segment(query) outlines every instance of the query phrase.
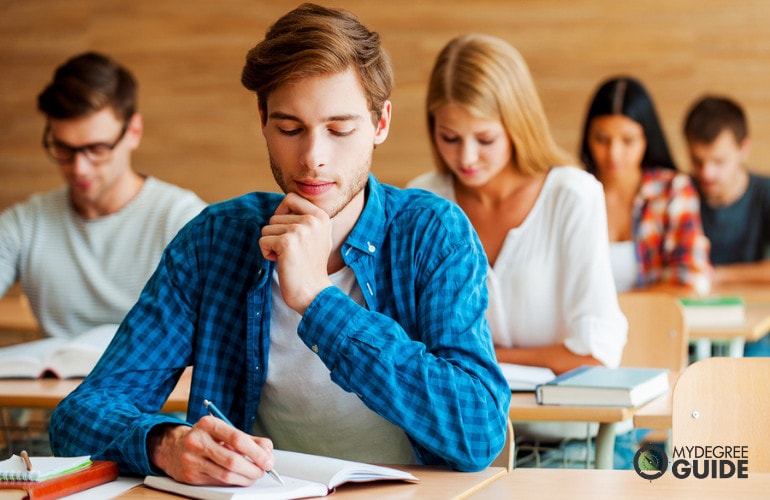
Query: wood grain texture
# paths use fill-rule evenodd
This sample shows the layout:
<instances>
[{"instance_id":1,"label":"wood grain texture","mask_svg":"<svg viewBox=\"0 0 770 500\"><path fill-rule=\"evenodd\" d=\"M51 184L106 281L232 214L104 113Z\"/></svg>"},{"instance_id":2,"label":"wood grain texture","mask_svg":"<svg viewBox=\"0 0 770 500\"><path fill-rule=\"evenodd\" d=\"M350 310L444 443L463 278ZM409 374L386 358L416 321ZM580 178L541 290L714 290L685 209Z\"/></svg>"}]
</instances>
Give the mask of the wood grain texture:
<instances>
[{"instance_id":1,"label":"wood grain texture","mask_svg":"<svg viewBox=\"0 0 770 500\"><path fill-rule=\"evenodd\" d=\"M393 125L389 139L375 153L374 172L385 182L401 186L419 173L432 169L422 107L428 72L438 51L451 37L474 30L503 37L520 50L530 66L558 143L575 155L587 102L600 79L623 72L642 78L653 95L680 168L687 169L688 161L680 131L683 116L692 100L705 91L731 94L746 106L755 143L750 162L755 171L770 173L770 34L770 12L765 1L689 0L644 0L633 3L608 0L488 0L471 2L454 0L334 1L318 0L322 4L351 8L371 28L379 32L394 61L397 85L393 94ZM253 190L275 191L257 118L256 99L240 85L240 72L246 51L261 39L270 23L299 2L238 0L136 0L129 2L94 0L0 0L0 210L33 194L62 184L56 166L47 160L39 145L44 120L36 110L36 96L51 77L54 67L73 54L89 49L104 51L130 67L140 81L140 109L145 119L145 137L133 160L137 170L195 190L206 201L215 202Z\"/></svg>"}]
</instances>

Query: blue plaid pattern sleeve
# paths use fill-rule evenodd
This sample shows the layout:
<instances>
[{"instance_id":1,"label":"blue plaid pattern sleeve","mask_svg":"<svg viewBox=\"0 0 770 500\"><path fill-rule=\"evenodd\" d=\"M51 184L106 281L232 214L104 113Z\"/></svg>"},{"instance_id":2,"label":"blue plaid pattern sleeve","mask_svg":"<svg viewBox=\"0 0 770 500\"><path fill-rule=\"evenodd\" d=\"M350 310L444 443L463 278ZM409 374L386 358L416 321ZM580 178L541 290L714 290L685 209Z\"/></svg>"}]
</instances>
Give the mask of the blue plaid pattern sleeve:
<instances>
[{"instance_id":1,"label":"blue plaid pattern sleeve","mask_svg":"<svg viewBox=\"0 0 770 500\"><path fill-rule=\"evenodd\" d=\"M366 207L342 248L344 262L354 271L367 304L364 308L333 286L322 291L305 312L297 333L325 362L335 383L359 396L368 407L406 431L421 462L470 471L488 466L504 444L510 392L496 362L486 319L486 257L472 227L458 207L420 190L401 190L380 184L371 176L368 184ZM51 444L56 454L85 454L118 461L122 471L155 475L146 453L146 436L153 426L168 422L183 423L157 413L185 366L194 365L187 421L194 422L205 413L201 399L211 397L236 426L250 432L266 375L270 309L269 278L273 265L261 257L257 236L281 199L279 195L252 194L209 207L182 230L163 255L162 261L94 372L57 409L51 419Z\"/></svg>"}]
</instances>

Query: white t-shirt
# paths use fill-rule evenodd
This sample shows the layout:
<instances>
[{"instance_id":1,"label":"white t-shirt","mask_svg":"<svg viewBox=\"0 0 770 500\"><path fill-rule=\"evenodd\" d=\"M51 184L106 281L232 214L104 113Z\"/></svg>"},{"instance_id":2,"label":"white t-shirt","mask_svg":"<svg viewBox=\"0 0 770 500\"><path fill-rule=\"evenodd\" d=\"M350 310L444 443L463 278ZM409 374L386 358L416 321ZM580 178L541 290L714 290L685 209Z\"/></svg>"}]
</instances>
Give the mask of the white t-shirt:
<instances>
[{"instance_id":1,"label":"white t-shirt","mask_svg":"<svg viewBox=\"0 0 770 500\"><path fill-rule=\"evenodd\" d=\"M627 334L627 322L619 307L610 264L605 204L601 185L592 175L574 167L554 167L549 173L533 207L521 225L509 231L493 268L489 267L488 282L490 304L487 313L495 345L506 347L535 347L562 342L566 348L578 355L591 355L608 366L618 366ZM416 178L408 186L423 188L456 202L452 176L432 172Z\"/></svg>"},{"instance_id":2,"label":"white t-shirt","mask_svg":"<svg viewBox=\"0 0 770 500\"><path fill-rule=\"evenodd\" d=\"M615 285L618 292L625 292L635 288L638 282L639 264L636 257L636 246L634 241L624 241L620 242L610 242L610 251L611 263Z\"/></svg>"},{"instance_id":3,"label":"white t-shirt","mask_svg":"<svg viewBox=\"0 0 770 500\"><path fill-rule=\"evenodd\" d=\"M0 295L19 279L44 334L57 337L74 337L102 324L118 324L136 301L144 285L156 268L163 250L180 229L206 205L195 193L148 176L140 192L124 207L114 214L94 219L85 219L78 215L71 204L66 187L32 196L25 202L12 206L0 214Z\"/></svg>"},{"instance_id":4,"label":"white t-shirt","mask_svg":"<svg viewBox=\"0 0 770 500\"><path fill-rule=\"evenodd\" d=\"M298 336L297 331L301 316L286 304L281 294L277 271L272 276L270 339L267 379L262 391L256 420L252 431L254 435L270 437L276 448L369 463L417 463L415 453L404 431L365 406L359 397L342 389L331 380L330 371L321 360ZM361 305L365 303L352 269L345 267L329 277L332 283Z\"/></svg>"}]
</instances>

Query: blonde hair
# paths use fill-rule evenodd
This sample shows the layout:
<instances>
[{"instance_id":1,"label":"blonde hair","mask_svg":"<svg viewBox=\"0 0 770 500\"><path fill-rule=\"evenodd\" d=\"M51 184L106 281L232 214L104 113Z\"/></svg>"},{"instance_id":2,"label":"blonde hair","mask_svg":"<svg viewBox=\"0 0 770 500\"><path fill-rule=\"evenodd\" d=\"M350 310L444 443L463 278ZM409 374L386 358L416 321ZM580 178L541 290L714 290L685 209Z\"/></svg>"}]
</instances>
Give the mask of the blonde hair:
<instances>
[{"instance_id":1,"label":"blonde hair","mask_svg":"<svg viewBox=\"0 0 770 500\"><path fill-rule=\"evenodd\" d=\"M450 171L437 150L434 137L435 127L435 110L446 104L452 103L460 105L473 115L483 118L499 120L507 132L512 145L512 163L519 172L528 175L549 171L552 166L573 163L570 158L556 143L551 134L543 108L527 65L517 50L502 39L482 34L467 34L451 40L441 51L431 72L426 103L427 120L433 156L438 169L443 172Z\"/></svg>"}]
</instances>

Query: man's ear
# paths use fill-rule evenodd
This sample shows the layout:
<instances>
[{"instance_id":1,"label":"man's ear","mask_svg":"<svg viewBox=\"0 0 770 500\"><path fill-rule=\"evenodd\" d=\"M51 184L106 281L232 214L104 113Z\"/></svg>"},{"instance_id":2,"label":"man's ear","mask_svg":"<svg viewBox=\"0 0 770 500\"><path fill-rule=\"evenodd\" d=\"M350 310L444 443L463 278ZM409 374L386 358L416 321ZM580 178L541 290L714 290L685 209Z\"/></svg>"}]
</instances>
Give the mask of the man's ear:
<instances>
[{"instance_id":1,"label":"man's ear","mask_svg":"<svg viewBox=\"0 0 770 500\"><path fill-rule=\"evenodd\" d=\"M126 132L126 138L128 141L131 149L136 149L140 144L143 133L143 119L141 113L135 112L129 120L128 126Z\"/></svg>"},{"instance_id":2,"label":"man's ear","mask_svg":"<svg viewBox=\"0 0 770 500\"><path fill-rule=\"evenodd\" d=\"M377 124L377 128L375 133L374 144L378 145L384 142L388 135L391 119L391 112L392 106L391 101L387 100L383 104L382 110Z\"/></svg>"},{"instance_id":3,"label":"man's ear","mask_svg":"<svg viewBox=\"0 0 770 500\"><path fill-rule=\"evenodd\" d=\"M750 137L746 136L743 140L739 145L741 156L742 161L744 164L747 160L751 151L751 142Z\"/></svg>"}]
</instances>

